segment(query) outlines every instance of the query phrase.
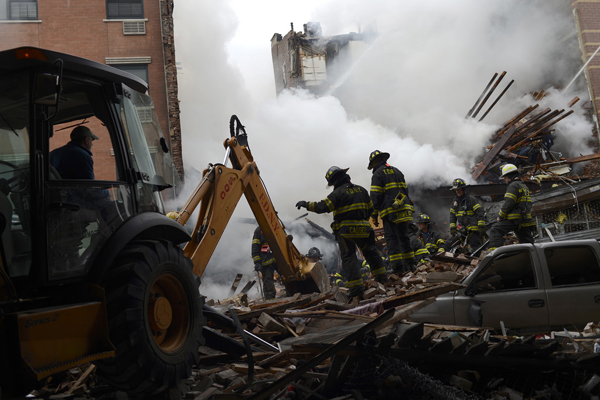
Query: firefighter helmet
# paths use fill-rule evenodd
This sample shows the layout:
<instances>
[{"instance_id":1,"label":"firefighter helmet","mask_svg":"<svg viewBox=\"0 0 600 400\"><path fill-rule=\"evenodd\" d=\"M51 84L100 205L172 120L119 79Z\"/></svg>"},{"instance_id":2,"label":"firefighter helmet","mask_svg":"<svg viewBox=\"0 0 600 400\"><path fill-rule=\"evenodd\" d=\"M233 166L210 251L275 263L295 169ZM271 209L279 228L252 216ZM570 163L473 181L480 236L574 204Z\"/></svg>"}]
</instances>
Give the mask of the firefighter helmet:
<instances>
[{"instance_id":1,"label":"firefighter helmet","mask_svg":"<svg viewBox=\"0 0 600 400\"><path fill-rule=\"evenodd\" d=\"M375 150L370 154L368 168L370 170L377 164L381 161L386 161L389 159L390 155L389 153L378 151L380 150Z\"/></svg>"},{"instance_id":2,"label":"firefighter helmet","mask_svg":"<svg viewBox=\"0 0 600 400\"><path fill-rule=\"evenodd\" d=\"M507 164L503 166L502 169L501 177L503 177L509 174L515 173L519 172L518 171L517 167L513 164Z\"/></svg>"},{"instance_id":3,"label":"firefighter helmet","mask_svg":"<svg viewBox=\"0 0 600 400\"><path fill-rule=\"evenodd\" d=\"M430 224L431 222L430 217L426 214L419 214L416 222L419 224L420 223Z\"/></svg>"},{"instance_id":4,"label":"firefighter helmet","mask_svg":"<svg viewBox=\"0 0 600 400\"><path fill-rule=\"evenodd\" d=\"M343 169L336 166L331 166L328 170L325 177L328 183L328 186L333 186L341 177L345 175L349 168L347 168Z\"/></svg>"},{"instance_id":5,"label":"firefighter helmet","mask_svg":"<svg viewBox=\"0 0 600 400\"><path fill-rule=\"evenodd\" d=\"M453 180L451 189L449 190L454 190L461 189L467 186L466 182L463 179L459 178L458 178Z\"/></svg>"},{"instance_id":6,"label":"firefighter helmet","mask_svg":"<svg viewBox=\"0 0 600 400\"><path fill-rule=\"evenodd\" d=\"M317 257L320 259L322 259L322 255L317 247L311 247L306 255L306 257L310 258Z\"/></svg>"}]
</instances>

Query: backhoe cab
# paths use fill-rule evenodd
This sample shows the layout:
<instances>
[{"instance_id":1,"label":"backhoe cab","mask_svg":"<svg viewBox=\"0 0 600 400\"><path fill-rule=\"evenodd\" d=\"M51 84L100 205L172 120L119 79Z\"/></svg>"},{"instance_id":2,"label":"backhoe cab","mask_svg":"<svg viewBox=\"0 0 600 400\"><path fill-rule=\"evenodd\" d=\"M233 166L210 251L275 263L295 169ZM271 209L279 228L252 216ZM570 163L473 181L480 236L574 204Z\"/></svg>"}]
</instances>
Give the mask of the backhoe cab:
<instances>
[{"instance_id":1,"label":"backhoe cab","mask_svg":"<svg viewBox=\"0 0 600 400\"><path fill-rule=\"evenodd\" d=\"M273 250L289 293L320 291L328 289L326 272L320 263L311 264L296 250L281 224L261 180L236 118L231 124L232 136L224 142L233 167L217 163L207 170L197 190L175 221L166 216L161 192L175 185L177 176L168 152L168 138L164 138L145 82L131 74L92 61L57 52L27 47L0 52L0 389L3 397L21 396L42 385L49 376L87 362L95 362L99 379L134 398L162 392L190 376L192 366L199 362L198 348L203 342L203 298L199 293L199 279L241 195L245 195ZM84 125L99 139L93 141L95 168L90 178L75 177L51 163L51 152L69 142L71 130ZM191 238L183 225L195 207L200 204L200 215Z\"/></svg>"},{"instance_id":2,"label":"backhoe cab","mask_svg":"<svg viewBox=\"0 0 600 400\"><path fill-rule=\"evenodd\" d=\"M198 294L199 280L179 245L191 239L183 227L165 216L161 191L173 185L174 169L150 97L146 95L147 84L135 76L101 64L69 55L36 48L19 48L0 52L0 386L3 396L23 395L40 385L46 377L87 362L96 362L99 379L133 396L154 393L176 386L180 379L189 377L191 367L198 362L198 346L202 344L203 298ZM99 139L94 141L95 179L74 178L54 168L50 161L50 151L69 143L71 131L78 126L88 127Z\"/></svg>"}]
</instances>

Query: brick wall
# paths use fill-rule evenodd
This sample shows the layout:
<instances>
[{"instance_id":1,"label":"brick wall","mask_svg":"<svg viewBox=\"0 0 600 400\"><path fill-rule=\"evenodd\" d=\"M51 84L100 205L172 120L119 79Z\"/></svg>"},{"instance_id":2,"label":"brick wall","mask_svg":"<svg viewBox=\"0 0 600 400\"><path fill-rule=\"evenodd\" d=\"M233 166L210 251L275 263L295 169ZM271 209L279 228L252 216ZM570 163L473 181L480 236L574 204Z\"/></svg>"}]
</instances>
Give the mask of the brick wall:
<instances>
[{"instance_id":1,"label":"brick wall","mask_svg":"<svg viewBox=\"0 0 600 400\"><path fill-rule=\"evenodd\" d=\"M571 2L574 11L575 21L577 25L580 45L582 53L582 60L585 64L600 45L600 1L596 0L577 0ZM600 109L600 51L590 63L585 71L590 85L590 96L591 96L597 123L599 117L598 113Z\"/></svg>"},{"instance_id":2,"label":"brick wall","mask_svg":"<svg viewBox=\"0 0 600 400\"><path fill-rule=\"evenodd\" d=\"M167 98L167 91L165 75L165 61L163 55L163 35L161 23L161 3L166 0L144 0L144 15L146 20L146 35L124 35L122 21L114 21L106 22L106 0L87 0L83 1L65 0L38 0L38 22L0 22L0 36L3 40L0 44L0 50L23 46L33 46L71 54L96 61L104 64L106 57L151 57L151 62L148 67L150 93L153 99L165 138L171 141L171 147L181 148L181 135L170 135L170 122L179 125L179 112L168 112L169 103L177 102L177 88L169 88L170 102ZM114 162L110 155L110 143L107 139L94 144L95 169L110 171L110 167L104 168L102 164L109 161L113 164L112 172L106 172L114 175ZM176 74L175 61L173 48L168 67L172 74ZM178 172L183 173L181 156L176 162ZM97 179L108 179L104 172L95 174ZM172 37L168 39L172 42L173 29L166 33ZM64 139L68 140L68 133Z\"/></svg>"}]
</instances>

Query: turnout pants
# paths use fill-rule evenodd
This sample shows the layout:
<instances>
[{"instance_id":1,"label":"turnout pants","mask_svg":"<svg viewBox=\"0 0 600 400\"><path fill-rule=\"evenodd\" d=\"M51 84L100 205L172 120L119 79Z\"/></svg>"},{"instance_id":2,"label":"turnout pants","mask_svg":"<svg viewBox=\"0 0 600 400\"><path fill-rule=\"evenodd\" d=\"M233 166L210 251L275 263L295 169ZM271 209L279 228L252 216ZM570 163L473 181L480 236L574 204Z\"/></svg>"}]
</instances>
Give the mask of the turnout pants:
<instances>
[{"instance_id":1,"label":"turnout pants","mask_svg":"<svg viewBox=\"0 0 600 400\"><path fill-rule=\"evenodd\" d=\"M375 245L375 239L374 232L371 231L368 237L364 238L346 238L336 232L335 236L340 250L340 255L345 276L347 280L346 287L350 288L362 286L363 284L362 275L360 270L362 263L357 257L356 252L356 248L360 249L371 268L372 274L375 276L383 274L386 272L384 263Z\"/></svg>"},{"instance_id":2,"label":"turnout pants","mask_svg":"<svg viewBox=\"0 0 600 400\"><path fill-rule=\"evenodd\" d=\"M271 264L266 266L262 266L261 271L262 275L263 287L264 295L266 300L270 299L274 299L276 295L276 291L274 281L274 272L275 268L274 268L276 264Z\"/></svg>"},{"instance_id":3,"label":"turnout pants","mask_svg":"<svg viewBox=\"0 0 600 400\"><path fill-rule=\"evenodd\" d=\"M396 272L402 272L409 271L415 264L413 251L410 244L410 237L408 233L408 222L395 223L391 221L384 219L383 222L384 233L391 269Z\"/></svg>"},{"instance_id":4,"label":"turnout pants","mask_svg":"<svg viewBox=\"0 0 600 400\"><path fill-rule=\"evenodd\" d=\"M504 235L509 232L514 231L517 236L520 243L534 243L533 232L534 227L520 227L521 220L502 220L493 224L492 228L490 230L489 235L490 239L489 248L494 249L503 245L504 245Z\"/></svg>"}]
</instances>

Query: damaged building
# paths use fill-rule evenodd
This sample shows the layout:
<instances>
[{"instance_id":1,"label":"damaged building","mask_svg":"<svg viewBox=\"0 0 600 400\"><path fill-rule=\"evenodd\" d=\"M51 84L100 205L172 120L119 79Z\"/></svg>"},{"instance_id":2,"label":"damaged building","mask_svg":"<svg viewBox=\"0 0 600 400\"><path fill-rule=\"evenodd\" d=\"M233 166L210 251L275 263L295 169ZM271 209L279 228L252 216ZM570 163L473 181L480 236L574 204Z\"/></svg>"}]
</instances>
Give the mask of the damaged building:
<instances>
[{"instance_id":1,"label":"damaged building","mask_svg":"<svg viewBox=\"0 0 600 400\"><path fill-rule=\"evenodd\" d=\"M312 94L321 95L327 93L334 84L332 77L340 76L345 68L352 64L365 50L368 42L375 34L371 31L330 36L323 36L320 22L309 22L303 25L303 32L296 32L292 23L291 30L283 36L276 32L271 39L271 49L276 89L278 95L285 89L298 88L308 89Z\"/></svg>"}]
</instances>

